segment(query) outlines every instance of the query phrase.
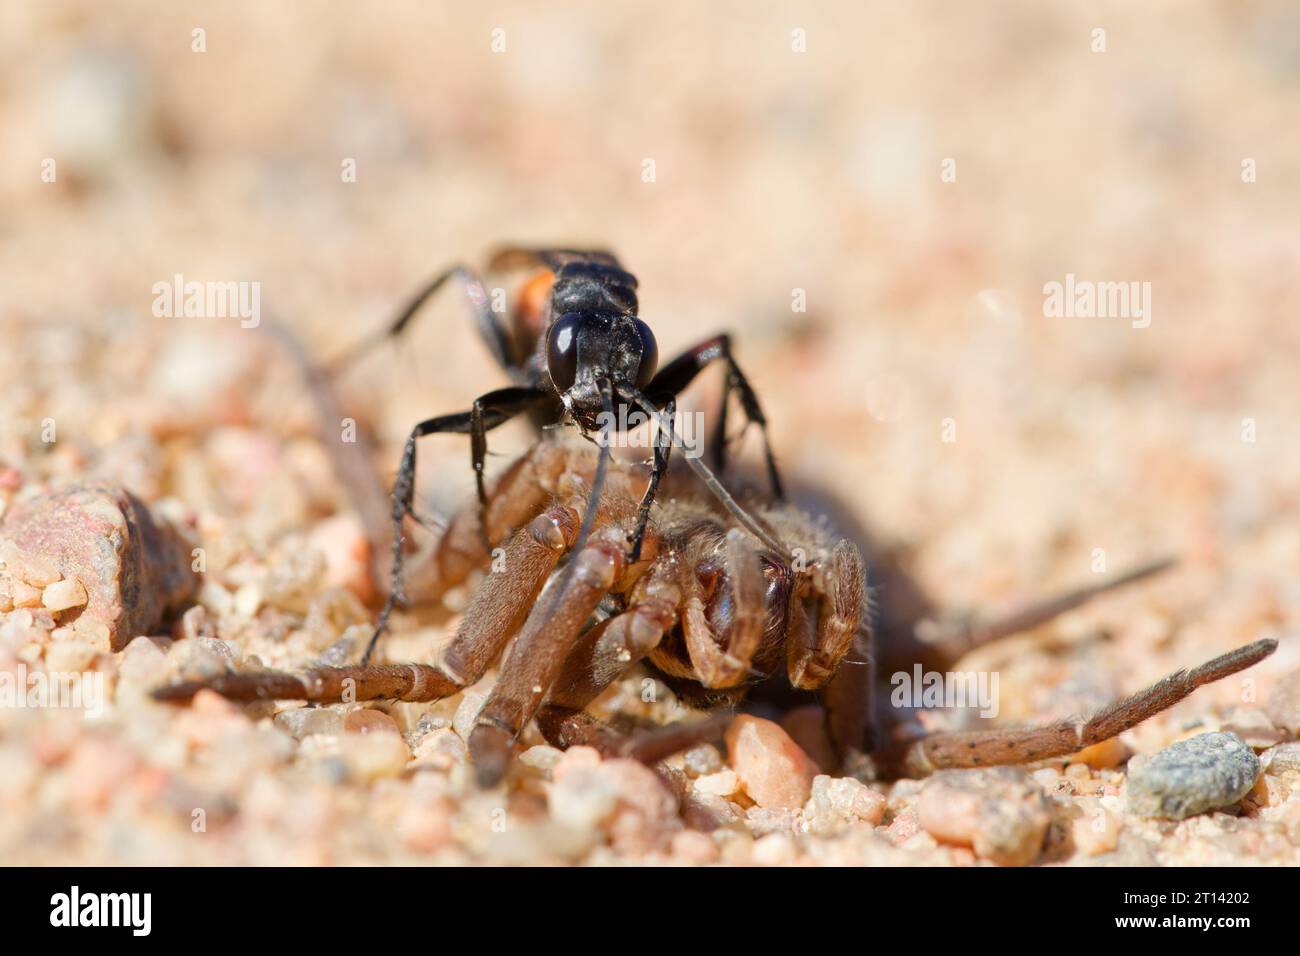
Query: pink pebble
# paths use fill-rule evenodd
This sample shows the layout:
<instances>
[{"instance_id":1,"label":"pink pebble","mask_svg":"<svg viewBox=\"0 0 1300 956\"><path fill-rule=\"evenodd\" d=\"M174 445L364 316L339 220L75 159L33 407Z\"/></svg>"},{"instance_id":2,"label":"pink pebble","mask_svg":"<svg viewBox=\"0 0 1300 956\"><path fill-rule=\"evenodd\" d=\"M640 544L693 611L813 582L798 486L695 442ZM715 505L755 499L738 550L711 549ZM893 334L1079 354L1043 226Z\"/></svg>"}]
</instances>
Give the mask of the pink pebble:
<instances>
[{"instance_id":1,"label":"pink pebble","mask_svg":"<svg viewBox=\"0 0 1300 956\"><path fill-rule=\"evenodd\" d=\"M602 762L599 752L594 748L580 745L568 748L556 764L551 778L557 782L562 781L566 775L579 769L597 766Z\"/></svg>"},{"instance_id":2,"label":"pink pebble","mask_svg":"<svg viewBox=\"0 0 1300 956\"><path fill-rule=\"evenodd\" d=\"M812 781L820 770L811 759L780 726L770 721L742 714L731 723L726 733L729 764L739 777L747 794L759 807L793 809L801 808L811 795Z\"/></svg>"},{"instance_id":3,"label":"pink pebble","mask_svg":"<svg viewBox=\"0 0 1300 956\"><path fill-rule=\"evenodd\" d=\"M368 708L364 708L348 713L345 717L343 723L345 732L365 734L376 733L386 733L399 734L400 732L396 724L388 714L378 710Z\"/></svg>"}]
</instances>

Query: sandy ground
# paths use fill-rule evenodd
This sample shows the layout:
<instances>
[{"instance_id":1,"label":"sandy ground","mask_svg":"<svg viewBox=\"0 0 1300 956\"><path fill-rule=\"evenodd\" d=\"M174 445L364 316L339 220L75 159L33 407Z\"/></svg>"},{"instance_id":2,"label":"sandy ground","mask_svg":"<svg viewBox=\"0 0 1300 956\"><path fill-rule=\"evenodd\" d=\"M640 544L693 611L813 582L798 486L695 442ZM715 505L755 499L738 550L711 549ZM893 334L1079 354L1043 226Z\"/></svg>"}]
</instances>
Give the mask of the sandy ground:
<instances>
[{"instance_id":1,"label":"sandy ground","mask_svg":"<svg viewBox=\"0 0 1300 956\"><path fill-rule=\"evenodd\" d=\"M816 807L777 813L711 779L715 830L672 805L622 806L641 779L627 766L602 771L538 750L502 795L473 792L454 720L465 699L390 710L400 737L340 709L316 723L207 701L183 714L142 699L153 682L254 656L271 667L301 667L370 620L355 530L294 375L261 324L155 315L155 282L256 281L262 307L326 358L375 327L433 270L507 240L607 245L641 278L641 303L667 356L713 330L732 329L792 486L829 495L945 607L995 610L1168 552L1182 556L1180 569L991 649L966 666L1000 672L1003 724L1062 715L1263 636L1281 641L1273 657L1128 733L1106 754L1033 772L1052 819L1038 862L1296 863L1300 798L1280 761L1232 811L1174 823L1142 820L1124 810L1125 759L1223 725L1258 728L1258 744L1294 740L1279 682L1300 668L1300 426L1297 422L1300 20L1287 4L1098 6L829 4L794 13L777 4L469 8L417 3L291 7L16 2L0 6L0 508L63 482L103 479L123 485L192 532L207 555L200 614L116 653L1 613L0 658L7 666L89 668L109 678L106 715L17 708L0 712L0 857L10 862L247 863L631 861L969 864L987 857L919 826L917 781L843 792L841 820L822 827ZM378 471L390 475L409 425L505 383L449 294L399 350L379 354L342 383L348 409L379 437ZM1146 312L1107 317L1046 314L1044 284L1080 281L1150 283ZM462 440L427 441L421 494L430 510L452 510L470 488ZM454 619L455 606L401 617L389 654L428 657ZM527 431L502 430L502 455L527 447ZM687 809L703 790L694 781L676 796ZM691 393L702 407L717 390L712 382Z\"/></svg>"}]
</instances>

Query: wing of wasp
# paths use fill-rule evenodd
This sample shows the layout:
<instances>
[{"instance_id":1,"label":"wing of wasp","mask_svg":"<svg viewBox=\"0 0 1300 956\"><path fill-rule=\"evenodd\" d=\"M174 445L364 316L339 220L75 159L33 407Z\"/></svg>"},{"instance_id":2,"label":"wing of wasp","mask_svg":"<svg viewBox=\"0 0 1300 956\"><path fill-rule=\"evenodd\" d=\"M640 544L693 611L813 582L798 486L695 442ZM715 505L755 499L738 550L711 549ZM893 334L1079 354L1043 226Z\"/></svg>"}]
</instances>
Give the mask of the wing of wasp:
<instances>
[{"instance_id":1,"label":"wing of wasp","mask_svg":"<svg viewBox=\"0 0 1300 956\"><path fill-rule=\"evenodd\" d=\"M556 273L568 262L579 261L592 262L622 270L621 263L613 254L605 250L590 250L547 248L534 248L515 246L503 246L494 251L487 262L489 270L504 270L544 268Z\"/></svg>"}]
</instances>

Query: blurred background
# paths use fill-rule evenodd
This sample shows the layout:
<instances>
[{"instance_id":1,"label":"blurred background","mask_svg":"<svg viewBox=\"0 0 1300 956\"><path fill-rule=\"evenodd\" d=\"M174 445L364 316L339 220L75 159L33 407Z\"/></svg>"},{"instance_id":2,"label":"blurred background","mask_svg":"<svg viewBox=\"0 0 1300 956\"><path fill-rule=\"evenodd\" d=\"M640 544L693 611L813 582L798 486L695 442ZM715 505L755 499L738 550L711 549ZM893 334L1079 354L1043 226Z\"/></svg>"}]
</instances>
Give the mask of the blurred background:
<instances>
[{"instance_id":1,"label":"blurred background","mask_svg":"<svg viewBox=\"0 0 1300 956\"><path fill-rule=\"evenodd\" d=\"M196 404L204 383L159 362L168 346L210 364L221 354L186 341L233 334L220 320L154 319L152 283L171 278L260 281L263 309L303 331L322 357L378 325L430 273L505 241L606 245L641 278L643 307L667 356L716 329L731 329L765 400L785 468L832 483L880 527L910 541L981 522L982 511L998 515L996 538L934 562L1036 562L1067 533L1132 552L1150 535L1170 545L1294 501L1296 311L1300 153L1300 16L1290 4L961 4L938 3L559 5L378 2L361 11L353 4L11 2L0 11L0 316L6 336L6 393L52 388L69 349L87 348L105 375L63 385L116 397L156 381ZM396 361L415 364L418 384L376 403L391 437L502 382L450 291ZM1042 286L1065 277L1152 282L1152 325L1140 330L1121 320L1044 317ZM1259 423L1254 446L1239 438L1245 417ZM940 441L942 418L955 419L956 442ZM56 159L57 181L42 181L44 159ZM1244 159L1256 161L1256 182L1243 183ZM355 159L356 182L343 182L344 160ZM5 432L36 410L6 416ZM801 288L807 312L791 310Z\"/></svg>"},{"instance_id":2,"label":"blurred background","mask_svg":"<svg viewBox=\"0 0 1300 956\"><path fill-rule=\"evenodd\" d=\"M155 318L152 286L180 272L189 281L259 281L263 315L285 322L323 359L376 328L433 272L507 242L607 246L641 279L641 304L666 358L716 330L734 331L740 360L764 401L780 461L795 484L827 490L946 604L991 607L1087 578L1101 553L1109 571L1170 551L1187 559L1177 575L1082 615L1116 639L1105 653L1136 680L1295 623L1300 615L1300 390L1300 10L1281 3L835 3L473 4L466 2L11 2L0 5L0 456L30 478L108 472L144 493L221 511L253 479L233 429L278 428L289 407L250 390L276 367L264 333L227 319ZM450 289L403 347L378 354L344 382L351 409L377 430L388 469L410 425L504 383ZM1066 278L1151 284L1149 328L1122 319L1045 316L1044 285ZM469 486L464 440L437 438L422 455L430 495L449 508ZM271 538L303 517L268 488L251 490ZM47 416L60 423L53 451L33 438ZM1287 644L1267 666L1281 673L1300 662ZM713 375L691 394L702 408L718 390ZM523 448L525 432L502 433L497 451ZM194 478L196 451L219 472Z\"/></svg>"}]
</instances>

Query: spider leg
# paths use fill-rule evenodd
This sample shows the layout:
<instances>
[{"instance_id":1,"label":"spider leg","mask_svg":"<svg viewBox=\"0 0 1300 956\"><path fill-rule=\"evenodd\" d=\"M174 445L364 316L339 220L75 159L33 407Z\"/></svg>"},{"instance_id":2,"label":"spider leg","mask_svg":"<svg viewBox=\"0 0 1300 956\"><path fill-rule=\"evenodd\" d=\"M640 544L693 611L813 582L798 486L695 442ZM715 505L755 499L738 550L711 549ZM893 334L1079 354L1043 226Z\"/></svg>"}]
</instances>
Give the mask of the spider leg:
<instances>
[{"instance_id":1,"label":"spider leg","mask_svg":"<svg viewBox=\"0 0 1300 956\"><path fill-rule=\"evenodd\" d=\"M875 749L877 736L875 713L875 689L876 663L873 647L874 635L868 620L864 619L840 665L818 695L825 712L824 726L834 754L842 770L853 771L856 764Z\"/></svg>"},{"instance_id":2,"label":"spider leg","mask_svg":"<svg viewBox=\"0 0 1300 956\"><path fill-rule=\"evenodd\" d=\"M626 560L620 543L602 538L593 540L572 557L572 571L559 601L544 600L534 604L467 741L478 781L483 788L494 786L504 775L514 740L534 715L548 688L552 685L583 628L599 604L623 574Z\"/></svg>"},{"instance_id":3,"label":"spider leg","mask_svg":"<svg viewBox=\"0 0 1300 956\"><path fill-rule=\"evenodd\" d=\"M231 700L245 702L268 700L301 700L318 703L332 703L382 699L412 701L435 700L455 693L461 688L442 669L434 665L412 664L393 664L316 668L300 674L275 672L247 673L230 672L206 680L178 682L156 688L151 694L155 700L178 703L188 701L201 690L211 690Z\"/></svg>"},{"instance_id":4,"label":"spider leg","mask_svg":"<svg viewBox=\"0 0 1300 956\"><path fill-rule=\"evenodd\" d=\"M1030 603L999 617L984 621L965 621L947 625L940 624L934 633L925 637L926 643L936 650L944 666L950 665L971 650L1011 635L1033 629L1104 594L1155 575L1175 565L1175 559L1167 557L1131 568L1103 581Z\"/></svg>"},{"instance_id":5,"label":"spider leg","mask_svg":"<svg viewBox=\"0 0 1300 956\"><path fill-rule=\"evenodd\" d=\"M733 717L730 713L713 715L702 720L677 722L660 728L631 735L622 735L585 711L546 705L538 713L539 726L543 724L547 739L557 746L570 747L580 745L592 746L607 758L630 758L646 764L652 764L702 743L713 742L721 738Z\"/></svg>"},{"instance_id":6,"label":"spider leg","mask_svg":"<svg viewBox=\"0 0 1300 956\"><path fill-rule=\"evenodd\" d=\"M792 686L801 689L816 689L824 686L834 673L850 649L862 618L865 593L865 570L858 549L847 540L841 540L833 549L823 575L823 592L816 595L817 627L811 640L792 640L788 642L788 673ZM802 613L802 607L796 606L791 610Z\"/></svg>"},{"instance_id":7,"label":"spider leg","mask_svg":"<svg viewBox=\"0 0 1300 956\"><path fill-rule=\"evenodd\" d=\"M652 764L697 744L719 739L731 719L730 712L697 721L682 721L661 728L630 734L621 733L586 711L587 707L621 676L656 649L678 621L681 598L679 555L658 553L659 540L653 538L657 559L641 576L630 591L631 603L625 610L589 629L573 646L535 716L538 727L551 745L564 749L579 745L593 746L607 758L624 757Z\"/></svg>"},{"instance_id":8,"label":"spider leg","mask_svg":"<svg viewBox=\"0 0 1300 956\"><path fill-rule=\"evenodd\" d=\"M730 621L724 649L716 638L706 615L706 595L697 575L691 572L684 575L683 586L686 595L683 613L683 628L688 655L701 684L708 689L734 687L750 676L753 658L762 640L766 619L764 599L765 583L757 550L752 546L744 532L734 529L727 533L723 546L724 576L730 583ZM696 562L686 561L688 567Z\"/></svg>"},{"instance_id":9,"label":"spider leg","mask_svg":"<svg viewBox=\"0 0 1300 956\"><path fill-rule=\"evenodd\" d=\"M489 573L475 592L460 625L437 665L405 664L318 668L299 675L276 672L223 674L209 680L177 683L155 689L154 699L177 702L188 700L204 687L237 701L296 699L321 703L381 699L430 702L453 694L478 681L515 632L560 557L576 538L579 517L572 509L558 506L548 509L512 537L505 550L503 571Z\"/></svg>"},{"instance_id":10,"label":"spider leg","mask_svg":"<svg viewBox=\"0 0 1300 956\"><path fill-rule=\"evenodd\" d=\"M1243 646L1209 661L1190 671L1179 671L1164 678L1147 689L1108 705L1087 720L1073 721L1067 720L1033 728L949 733L931 735L908 746L901 760L902 769L907 776L922 776L942 768L966 768L1000 764L1014 764L1070 755L1082 749L1115 736L1184 699L1200 686L1216 681L1247 668L1269 656L1277 647L1277 641L1269 639Z\"/></svg>"},{"instance_id":11,"label":"spider leg","mask_svg":"<svg viewBox=\"0 0 1300 956\"><path fill-rule=\"evenodd\" d=\"M810 632L801 594L792 593L788 617L791 626L787 644L787 670L791 687L817 690L825 711L825 728L835 754L842 765L871 750L874 663L872 659L870 622L865 618L865 569L858 549L850 542L842 539L832 550L826 565L812 580L821 582L816 595L816 629Z\"/></svg>"},{"instance_id":12,"label":"spider leg","mask_svg":"<svg viewBox=\"0 0 1300 956\"><path fill-rule=\"evenodd\" d=\"M660 567L651 566L637 586L638 599L625 611L590 629L574 646L535 717L538 725L548 742L562 750L579 744L594 747L607 757L627 757L651 764L696 744L720 737L731 717L723 714L700 721L684 722L633 735L621 734L584 709L630 668L650 653L676 622L680 591L672 579L671 564Z\"/></svg>"},{"instance_id":13,"label":"spider leg","mask_svg":"<svg viewBox=\"0 0 1300 956\"><path fill-rule=\"evenodd\" d=\"M763 434L764 452L773 497L779 500L785 497L768 434L768 424L755 391L733 357L730 335L724 333L701 342L662 367L643 391L657 402L663 396L677 397L704 368L716 361L722 361L726 368L720 412L712 441L711 455L720 472L726 466L726 425L730 392L735 388L748 422L758 425Z\"/></svg>"},{"instance_id":14,"label":"spider leg","mask_svg":"<svg viewBox=\"0 0 1300 956\"><path fill-rule=\"evenodd\" d=\"M623 674L650 653L676 621L675 603L663 597L648 597L621 613L590 629L571 650L536 716L537 723L548 742L561 749L580 744L594 746L607 756L622 756L628 739L586 712L585 708Z\"/></svg>"},{"instance_id":15,"label":"spider leg","mask_svg":"<svg viewBox=\"0 0 1300 956\"><path fill-rule=\"evenodd\" d=\"M508 539L509 535L535 518L552 498L546 489L556 487L558 479L569 465L570 454L559 442L541 441L497 476L490 491L487 510L477 506L460 508L452 517L434 546L430 559L406 572L407 593L414 592L417 600L437 600L450 588L464 581L475 568L487 566L490 556L488 548Z\"/></svg>"}]
</instances>

